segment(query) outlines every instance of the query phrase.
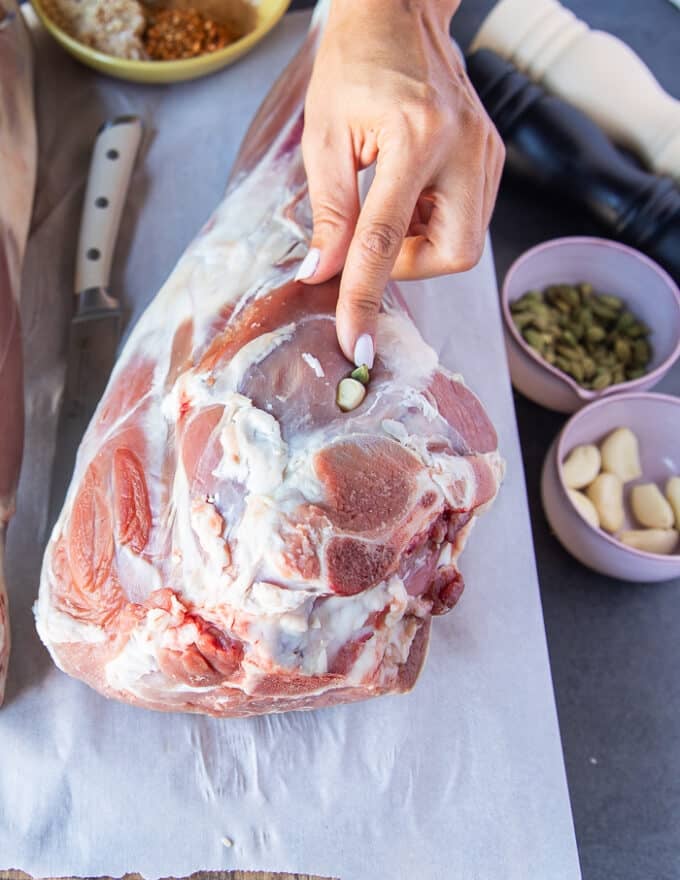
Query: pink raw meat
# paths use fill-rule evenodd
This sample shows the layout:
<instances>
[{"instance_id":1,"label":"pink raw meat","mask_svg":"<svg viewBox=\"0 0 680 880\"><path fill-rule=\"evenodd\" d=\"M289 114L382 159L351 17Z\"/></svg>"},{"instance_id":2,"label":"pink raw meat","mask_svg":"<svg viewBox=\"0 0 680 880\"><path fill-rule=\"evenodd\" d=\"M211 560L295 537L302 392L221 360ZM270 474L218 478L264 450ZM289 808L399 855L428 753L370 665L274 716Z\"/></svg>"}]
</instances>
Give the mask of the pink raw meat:
<instances>
[{"instance_id":1,"label":"pink raw meat","mask_svg":"<svg viewBox=\"0 0 680 880\"><path fill-rule=\"evenodd\" d=\"M444 370L412 324L395 289L388 291L378 327L378 355L365 401L351 413L342 413L335 402L337 384L351 368L337 346L334 319L338 280L311 288L292 280L308 243L311 221L300 148L303 98L323 16L318 13L306 44L270 94L247 135L223 201L133 331L80 448L72 483L46 552L36 613L39 632L59 667L105 694L151 708L233 716L317 707L411 689L425 659L432 615L447 612L457 601L464 585L455 563L476 516L495 496L503 471L495 431L479 401L460 379Z\"/></svg>"},{"instance_id":2,"label":"pink raw meat","mask_svg":"<svg viewBox=\"0 0 680 880\"><path fill-rule=\"evenodd\" d=\"M11 1L0 5L0 221L0 414L0 573L0 705L3 699L10 647L10 635L7 598L3 573L3 557L6 527L13 513L23 445L23 388L21 350L21 333L18 304L22 263L27 236L33 198L36 169L36 138L33 105L32 54L26 30L18 6Z\"/></svg>"}]
</instances>

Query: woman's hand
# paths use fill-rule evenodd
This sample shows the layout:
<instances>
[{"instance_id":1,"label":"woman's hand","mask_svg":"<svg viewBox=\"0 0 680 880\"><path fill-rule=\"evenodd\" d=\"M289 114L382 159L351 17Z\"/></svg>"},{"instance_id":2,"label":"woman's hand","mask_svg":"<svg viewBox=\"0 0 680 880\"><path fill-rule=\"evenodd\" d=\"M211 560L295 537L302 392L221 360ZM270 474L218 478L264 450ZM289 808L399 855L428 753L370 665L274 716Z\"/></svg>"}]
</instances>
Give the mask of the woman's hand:
<instances>
[{"instance_id":1,"label":"woman's hand","mask_svg":"<svg viewBox=\"0 0 680 880\"><path fill-rule=\"evenodd\" d=\"M355 363L373 365L375 321L388 278L413 279L467 270L478 262L498 189L504 157L504 147L469 81L448 33L450 18L460 2L453 0L333 0L306 98L303 151L313 212L314 228L310 251L297 277L312 283L324 282L343 269L337 312L338 339L346 356ZM356 172L376 162L375 177L360 213Z\"/></svg>"}]
</instances>

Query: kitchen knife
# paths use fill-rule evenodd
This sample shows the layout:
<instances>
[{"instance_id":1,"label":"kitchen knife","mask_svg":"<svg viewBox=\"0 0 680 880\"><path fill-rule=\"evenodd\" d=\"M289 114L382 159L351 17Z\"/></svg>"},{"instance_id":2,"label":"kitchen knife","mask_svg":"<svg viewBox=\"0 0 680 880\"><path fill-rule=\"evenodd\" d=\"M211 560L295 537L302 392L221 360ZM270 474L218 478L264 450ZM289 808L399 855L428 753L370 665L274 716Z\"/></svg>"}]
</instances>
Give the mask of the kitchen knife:
<instances>
[{"instance_id":1,"label":"kitchen knife","mask_svg":"<svg viewBox=\"0 0 680 880\"><path fill-rule=\"evenodd\" d=\"M122 324L122 311L119 301L108 289L114 248L134 163L142 135L142 123L136 116L121 116L105 123L99 130L94 146L84 200L76 257L74 312L70 325L64 395L57 439L57 453L53 473L50 509L50 522L54 520L60 508L71 477L78 445L106 387L115 360Z\"/></svg>"}]
</instances>

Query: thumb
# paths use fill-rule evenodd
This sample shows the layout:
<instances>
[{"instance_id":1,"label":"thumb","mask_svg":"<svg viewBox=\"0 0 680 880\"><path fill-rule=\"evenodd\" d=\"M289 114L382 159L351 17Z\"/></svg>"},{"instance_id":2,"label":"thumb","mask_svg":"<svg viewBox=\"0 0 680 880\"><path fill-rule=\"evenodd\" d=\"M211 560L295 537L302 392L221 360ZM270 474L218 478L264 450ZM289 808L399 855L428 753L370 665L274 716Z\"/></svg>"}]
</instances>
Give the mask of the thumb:
<instances>
[{"instance_id":1,"label":"thumb","mask_svg":"<svg viewBox=\"0 0 680 880\"><path fill-rule=\"evenodd\" d=\"M309 250L298 271L296 279L312 283L321 283L335 276L343 267L359 211L357 172L349 132L344 136L308 134L306 126L302 145L313 219L313 233Z\"/></svg>"},{"instance_id":2,"label":"thumb","mask_svg":"<svg viewBox=\"0 0 680 880\"><path fill-rule=\"evenodd\" d=\"M418 176L408 172L408 163L399 160L398 155L381 153L376 163L376 173L361 211L349 249L342 276L336 315L338 339L345 356L359 366L364 363L370 368L373 364L375 348L375 329L384 291L402 246L421 188Z\"/></svg>"}]
</instances>

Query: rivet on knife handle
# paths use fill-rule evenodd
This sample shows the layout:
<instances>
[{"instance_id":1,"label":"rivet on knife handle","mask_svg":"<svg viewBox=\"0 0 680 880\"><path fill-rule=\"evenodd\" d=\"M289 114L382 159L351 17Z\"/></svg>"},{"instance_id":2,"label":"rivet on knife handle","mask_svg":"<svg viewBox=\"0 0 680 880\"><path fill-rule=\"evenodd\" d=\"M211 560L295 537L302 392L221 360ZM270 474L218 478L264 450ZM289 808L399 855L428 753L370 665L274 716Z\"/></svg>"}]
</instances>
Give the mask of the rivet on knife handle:
<instances>
[{"instance_id":1,"label":"rivet on knife handle","mask_svg":"<svg viewBox=\"0 0 680 880\"><path fill-rule=\"evenodd\" d=\"M107 288L109 281L114 247L135 158L141 140L142 126L140 119L133 116L123 116L110 121L101 128L94 146L85 196L76 261L75 290L77 294L92 288ZM78 310L87 303L78 304Z\"/></svg>"}]
</instances>

